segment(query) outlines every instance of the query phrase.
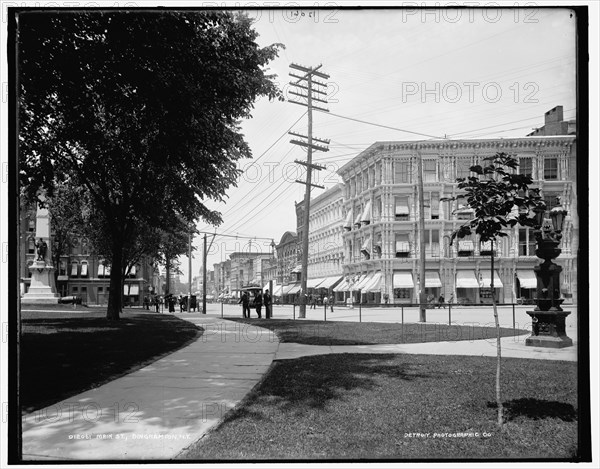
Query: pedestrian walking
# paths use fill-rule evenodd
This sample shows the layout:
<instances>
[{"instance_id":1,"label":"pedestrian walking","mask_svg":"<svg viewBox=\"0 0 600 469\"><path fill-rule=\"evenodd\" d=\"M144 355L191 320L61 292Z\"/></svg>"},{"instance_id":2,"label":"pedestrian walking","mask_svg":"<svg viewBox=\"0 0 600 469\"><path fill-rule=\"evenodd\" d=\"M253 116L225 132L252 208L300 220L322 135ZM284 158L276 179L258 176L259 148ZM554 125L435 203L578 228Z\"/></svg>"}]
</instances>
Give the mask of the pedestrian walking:
<instances>
[{"instance_id":1,"label":"pedestrian walking","mask_svg":"<svg viewBox=\"0 0 600 469\"><path fill-rule=\"evenodd\" d=\"M144 296L143 305L144 303L144 309L149 310L150 301L148 295Z\"/></svg>"},{"instance_id":2,"label":"pedestrian walking","mask_svg":"<svg viewBox=\"0 0 600 469\"><path fill-rule=\"evenodd\" d=\"M254 306L255 306L258 318L261 318L261 311L263 302L262 293L258 290L254 299Z\"/></svg>"},{"instance_id":3,"label":"pedestrian walking","mask_svg":"<svg viewBox=\"0 0 600 469\"><path fill-rule=\"evenodd\" d=\"M180 307L180 313L184 311L184 303L183 296L180 294L178 298L178 303Z\"/></svg>"},{"instance_id":4,"label":"pedestrian walking","mask_svg":"<svg viewBox=\"0 0 600 469\"><path fill-rule=\"evenodd\" d=\"M315 295L310 295L311 309L316 309L317 299Z\"/></svg>"},{"instance_id":5,"label":"pedestrian walking","mask_svg":"<svg viewBox=\"0 0 600 469\"><path fill-rule=\"evenodd\" d=\"M448 302L449 304L453 304L454 300L454 294L452 293L450 297Z\"/></svg>"},{"instance_id":6,"label":"pedestrian walking","mask_svg":"<svg viewBox=\"0 0 600 469\"><path fill-rule=\"evenodd\" d=\"M329 305L330 308L330 311L333 312L333 299L330 300L327 296L324 296L323 300L323 304L326 310L327 309Z\"/></svg>"},{"instance_id":7,"label":"pedestrian walking","mask_svg":"<svg viewBox=\"0 0 600 469\"><path fill-rule=\"evenodd\" d=\"M263 301L265 308L265 318L267 318L268 319L272 317L272 297L268 289L266 289L264 294L263 297Z\"/></svg>"},{"instance_id":8,"label":"pedestrian walking","mask_svg":"<svg viewBox=\"0 0 600 469\"><path fill-rule=\"evenodd\" d=\"M244 291L241 296L240 300L238 304L242 303L243 317L246 318L250 318L250 310L249 303L250 301L248 293Z\"/></svg>"},{"instance_id":9,"label":"pedestrian walking","mask_svg":"<svg viewBox=\"0 0 600 469\"><path fill-rule=\"evenodd\" d=\"M157 314L158 313L160 312L159 309L160 303L158 295L155 295L153 298L153 305L155 306L155 310Z\"/></svg>"},{"instance_id":10,"label":"pedestrian walking","mask_svg":"<svg viewBox=\"0 0 600 469\"><path fill-rule=\"evenodd\" d=\"M174 296L175 295L169 294L168 300L168 304L169 312L171 313L175 313L175 306L176 300Z\"/></svg>"},{"instance_id":11,"label":"pedestrian walking","mask_svg":"<svg viewBox=\"0 0 600 469\"><path fill-rule=\"evenodd\" d=\"M438 300L438 309L442 307L445 309L445 299L443 295L440 295L439 299Z\"/></svg>"}]
</instances>

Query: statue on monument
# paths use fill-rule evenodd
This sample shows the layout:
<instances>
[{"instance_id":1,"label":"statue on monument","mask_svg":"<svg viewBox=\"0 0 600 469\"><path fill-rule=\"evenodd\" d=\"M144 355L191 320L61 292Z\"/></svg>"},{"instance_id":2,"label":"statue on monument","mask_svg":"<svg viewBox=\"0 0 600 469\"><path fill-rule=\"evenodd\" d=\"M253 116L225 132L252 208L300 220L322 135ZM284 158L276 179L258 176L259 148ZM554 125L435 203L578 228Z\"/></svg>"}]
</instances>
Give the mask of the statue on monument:
<instances>
[{"instance_id":1,"label":"statue on monument","mask_svg":"<svg viewBox=\"0 0 600 469\"><path fill-rule=\"evenodd\" d=\"M40 238L36 244L37 251L38 257L37 256L37 261L44 261L45 263L45 259L47 252L48 247L46 242L41 238Z\"/></svg>"}]
</instances>

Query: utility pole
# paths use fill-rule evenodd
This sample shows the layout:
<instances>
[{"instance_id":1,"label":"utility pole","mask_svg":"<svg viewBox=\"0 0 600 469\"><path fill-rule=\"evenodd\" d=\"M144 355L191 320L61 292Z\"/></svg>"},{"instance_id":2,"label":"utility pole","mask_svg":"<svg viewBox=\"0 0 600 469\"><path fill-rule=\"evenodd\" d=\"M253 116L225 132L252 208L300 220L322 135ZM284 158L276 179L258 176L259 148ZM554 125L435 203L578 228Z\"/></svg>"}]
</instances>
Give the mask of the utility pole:
<instances>
[{"instance_id":1,"label":"utility pole","mask_svg":"<svg viewBox=\"0 0 600 469\"><path fill-rule=\"evenodd\" d=\"M330 76L318 71L322 64L315 67L306 67L291 63L290 68L305 73L301 76L290 72L289 75L298 80L289 84L298 88L299 92L289 91L294 95L304 99L306 101L295 101L288 98L289 102L308 107L308 136L290 132L289 133L304 140L291 139L290 143L307 148L307 161L303 162L296 160L295 162L306 167L306 181L295 180L299 183L305 184L306 188L304 200L304 211L302 249L301 296L299 318L305 318L306 314L308 251L310 205L311 187L325 188L322 186L312 184L312 169L319 170L326 168L312 163L312 150L323 151L328 151L327 147L313 143L315 141L328 145L330 140L317 139L313 137L313 124L312 113L313 109L329 112L326 108L315 106L312 101L327 103L327 101L312 95L317 94L326 97L327 84L314 80L315 76L327 80Z\"/></svg>"},{"instance_id":2,"label":"utility pole","mask_svg":"<svg viewBox=\"0 0 600 469\"><path fill-rule=\"evenodd\" d=\"M424 197L423 174L423 170L422 155L417 147L418 181L419 209L419 226L420 248L419 271L419 322L426 322L426 299L425 288L426 284L425 271L425 248L426 244L424 214Z\"/></svg>"},{"instance_id":3,"label":"utility pole","mask_svg":"<svg viewBox=\"0 0 600 469\"><path fill-rule=\"evenodd\" d=\"M203 303L202 314L206 314L206 293L207 273L206 263L207 259L207 236L205 232L203 240Z\"/></svg>"},{"instance_id":4,"label":"utility pole","mask_svg":"<svg viewBox=\"0 0 600 469\"><path fill-rule=\"evenodd\" d=\"M189 288L187 303L187 312L190 313L191 311L190 306L191 308L192 285L192 229L190 226L188 236L188 249L189 247L188 256L188 266L189 272L188 276Z\"/></svg>"}]
</instances>

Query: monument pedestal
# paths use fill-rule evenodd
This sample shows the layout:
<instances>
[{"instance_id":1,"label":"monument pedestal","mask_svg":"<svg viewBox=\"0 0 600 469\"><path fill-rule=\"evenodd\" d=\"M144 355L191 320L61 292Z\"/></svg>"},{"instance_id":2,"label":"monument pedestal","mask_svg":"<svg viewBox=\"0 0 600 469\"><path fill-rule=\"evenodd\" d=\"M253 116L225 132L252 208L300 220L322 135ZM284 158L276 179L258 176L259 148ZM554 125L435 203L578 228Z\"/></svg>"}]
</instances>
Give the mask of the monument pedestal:
<instances>
[{"instance_id":1,"label":"monument pedestal","mask_svg":"<svg viewBox=\"0 0 600 469\"><path fill-rule=\"evenodd\" d=\"M532 319L532 335L526 339L526 346L535 346L551 348L559 348L568 347L573 345L572 339L566 335L565 326L565 319L571 312L560 310L549 310L545 311L539 310L525 311Z\"/></svg>"},{"instance_id":2,"label":"monument pedestal","mask_svg":"<svg viewBox=\"0 0 600 469\"><path fill-rule=\"evenodd\" d=\"M35 261L29 268L32 273L30 286L27 293L22 298L20 303L39 304L58 304L60 296L56 292L54 277L54 267L48 265L43 261Z\"/></svg>"}]
</instances>

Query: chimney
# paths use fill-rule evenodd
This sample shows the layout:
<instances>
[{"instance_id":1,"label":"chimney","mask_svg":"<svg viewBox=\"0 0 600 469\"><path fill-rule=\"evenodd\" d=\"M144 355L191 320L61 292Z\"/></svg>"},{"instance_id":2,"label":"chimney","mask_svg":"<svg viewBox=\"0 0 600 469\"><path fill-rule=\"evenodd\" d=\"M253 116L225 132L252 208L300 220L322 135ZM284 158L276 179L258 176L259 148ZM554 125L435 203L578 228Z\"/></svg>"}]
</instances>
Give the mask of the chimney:
<instances>
[{"instance_id":1,"label":"chimney","mask_svg":"<svg viewBox=\"0 0 600 469\"><path fill-rule=\"evenodd\" d=\"M556 107L545 113L545 125L548 125L549 123L562 122L563 120L563 106L556 106Z\"/></svg>"}]
</instances>

